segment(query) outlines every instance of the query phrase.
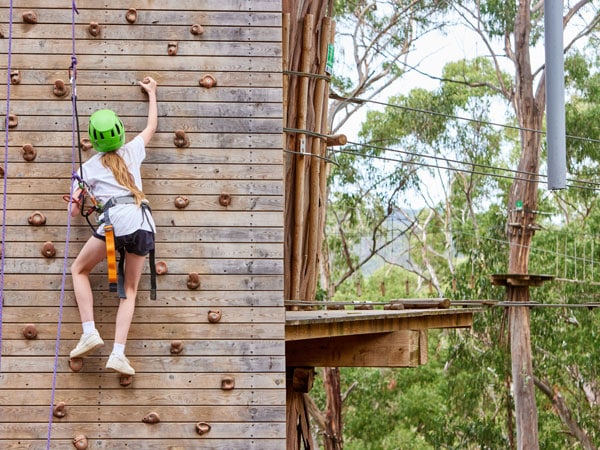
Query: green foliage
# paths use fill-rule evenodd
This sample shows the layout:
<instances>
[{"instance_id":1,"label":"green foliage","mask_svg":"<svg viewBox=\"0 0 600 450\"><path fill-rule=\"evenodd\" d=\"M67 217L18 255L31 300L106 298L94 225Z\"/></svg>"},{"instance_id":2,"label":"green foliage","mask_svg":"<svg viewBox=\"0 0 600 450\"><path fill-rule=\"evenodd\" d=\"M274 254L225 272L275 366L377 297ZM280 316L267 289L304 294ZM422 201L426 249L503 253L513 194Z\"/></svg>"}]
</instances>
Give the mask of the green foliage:
<instances>
[{"instance_id":1,"label":"green foliage","mask_svg":"<svg viewBox=\"0 0 600 450\"><path fill-rule=\"evenodd\" d=\"M509 128L501 129L491 126L489 113L498 104L500 83L511 90L515 83L510 75L497 73L489 58L449 63L444 69L439 88L433 90L417 89L391 98L385 110L369 112L360 133L362 143L339 155L340 166L335 168L331 180L332 200L331 209L338 221L331 221L329 231L342 224L352 253L341 259L342 244L334 233L329 234L333 274L347 273L347 260L357 267L360 257L353 251L387 213L403 210L427 236L427 245L406 235L395 243L411 271L385 263L370 276L360 269L339 286L334 299L384 301L392 298L428 296L427 284L417 273L427 257L440 281L444 295L456 301L475 299L505 301L505 288L492 286L489 275L506 273L508 252L507 225L511 208L507 201L512 178L494 167L515 167L521 152L519 131ZM354 385L344 405L345 449L507 449L515 438L507 307L488 307L476 314L472 329L429 333L430 363L415 369L342 369L343 392ZM595 363L600 342L600 318L598 309L565 306L597 301L600 294L600 214L596 189L586 187L551 193L540 190L536 222L542 226L532 240L529 272L554 275L557 280L531 289L531 301L556 306L530 309L534 375L561 396L575 421L594 443L600 439L600 413L595 398L600 395L600 370ZM567 56L565 64L568 167L571 177L595 182L599 175L600 103L599 38L593 37L589 46ZM537 396L540 449L579 448L578 443L557 414L551 400L538 389ZM515 27L516 3L493 0L481 3L481 25L490 38L510 36ZM406 193L409 189L427 194L430 187L422 179L440 172L447 173L444 198L410 211ZM541 12L534 12L531 35L533 42L540 37ZM384 239L393 227L388 223L376 232L379 239ZM360 4L344 2L347 13ZM517 125L513 117L507 117L507 123ZM469 2L454 4L467 9Z\"/></svg>"}]
</instances>

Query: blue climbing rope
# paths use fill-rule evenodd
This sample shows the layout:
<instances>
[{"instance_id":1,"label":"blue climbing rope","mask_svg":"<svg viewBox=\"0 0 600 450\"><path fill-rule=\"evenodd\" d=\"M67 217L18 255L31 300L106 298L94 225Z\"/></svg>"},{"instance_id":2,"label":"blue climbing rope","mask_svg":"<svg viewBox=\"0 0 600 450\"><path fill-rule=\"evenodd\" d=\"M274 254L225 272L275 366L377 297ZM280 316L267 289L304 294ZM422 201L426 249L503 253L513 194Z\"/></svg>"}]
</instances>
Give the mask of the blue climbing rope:
<instances>
[{"instance_id":1,"label":"blue climbing rope","mask_svg":"<svg viewBox=\"0 0 600 450\"><path fill-rule=\"evenodd\" d=\"M67 227L65 241L65 245L59 306L59 313L55 346L55 350L51 397L49 417L46 450L50 449L52 427L54 414L55 394L56 390L58 362L60 347L60 340L62 324L63 308L65 293L65 286L68 264L69 247L71 227L71 214L67 213ZM71 158L72 172L75 173L76 156L76 149L79 145L79 140L78 135L79 131L76 104L76 83L77 67L75 27L75 15L79 13L76 6L76 1L72 0L72 46L71 65L69 69L70 79L72 87L72 154ZM74 191L73 183L70 183L69 205L72 203Z\"/></svg>"},{"instance_id":2,"label":"blue climbing rope","mask_svg":"<svg viewBox=\"0 0 600 450\"><path fill-rule=\"evenodd\" d=\"M8 51L7 54L7 84L5 120L5 135L3 175L3 205L2 222L0 280L0 374L1 372L2 327L3 319L4 292L5 270L5 252L6 230L7 193L8 158L9 136L9 118L10 104L11 76L12 40L13 10L13 1L10 0L9 13Z\"/></svg>"}]
</instances>

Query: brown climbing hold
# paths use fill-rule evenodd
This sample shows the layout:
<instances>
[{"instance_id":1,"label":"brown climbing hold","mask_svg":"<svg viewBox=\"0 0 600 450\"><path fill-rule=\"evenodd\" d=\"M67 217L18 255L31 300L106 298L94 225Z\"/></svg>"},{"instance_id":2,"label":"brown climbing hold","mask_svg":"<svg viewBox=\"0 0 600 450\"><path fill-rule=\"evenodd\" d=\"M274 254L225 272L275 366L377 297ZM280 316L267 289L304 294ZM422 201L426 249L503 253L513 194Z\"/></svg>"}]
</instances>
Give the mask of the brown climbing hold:
<instances>
[{"instance_id":1,"label":"brown climbing hold","mask_svg":"<svg viewBox=\"0 0 600 450\"><path fill-rule=\"evenodd\" d=\"M65 408L66 406L65 402L60 401L57 405L54 406L53 411L53 416L59 418L63 418L66 416L66 412Z\"/></svg>"},{"instance_id":2,"label":"brown climbing hold","mask_svg":"<svg viewBox=\"0 0 600 450\"><path fill-rule=\"evenodd\" d=\"M120 385L125 387L131 385L133 380L133 376L132 375L128 375L122 374L119 381Z\"/></svg>"},{"instance_id":3,"label":"brown climbing hold","mask_svg":"<svg viewBox=\"0 0 600 450\"><path fill-rule=\"evenodd\" d=\"M36 339L38 335L37 327L33 324L26 324L22 331L24 337L29 340Z\"/></svg>"},{"instance_id":4,"label":"brown climbing hold","mask_svg":"<svg viewBox=\"0 0 600 450\"><path fill-rule=\"evenodd\" d=\"M44 215L40 212L39 211L35 211L28 219L28 223L31 225L36 226L40 226L45 225L46 221L46 219Z\"/></svg>"},{"instance_id":5,"label":"brown climbing hold","mask_svg":"<svg viewBox=\"0 0 600 450\"><path fill-rule=\"evenodd\" d=\"M219 202L221 206L226 207L230 205L231 201L231 195L227 193L221 193L219 197Z\"/></svg>"},{"instance_id":6,"label":"brown climbing hold","mask_svg":"<svg viewBox=\"0 0 600 450\"><path fill-rule=\"evenodd\" d=\"M193 35L202 35L204 32L204 28L199 24L194 24L191 26L191 30L190 30Z\"/></svg>"},{"instance_id":7,"label":"brown climbing hold","mask_svg":"<svg viewBox=\"0 0 600 450\"><path fill-rule=\"evenodd\" d=\"M204 422L198 422L196 425L196 430L199 435L203 435L207 433L211 430L211 426L208 423Z\"/></svg>"},{"instance_id":8,"label":"brown climbing hold","mask_svg":"<svg viewBox=\"0 0 600 450\"><path fill-rule=\"evenodd\" d=\"M72 441L74 446L79 450L86 450L88 447L88 441L86 436L84 435L78 435Z\"/></svg>"},{"instance_id":9,"label":"brown climbing hold","mask_svg":"<svg viewBox=\"0 0 600 450\"><path fill-rule=\"evenodd\" d=\"M8 122L8 127L11 128L16 128L18 125L18 118L16 114L10 112Z\"/></svg>"},{"instance_id":10,"label":"brown climbing hold","mask_svg":"<svg viewBox=\"0 0 600 450\"><path fill-rule=\"evenodd\" d=\"M64 81L60 79L56 79L58 80L55 80L53 91L54 95L58 97L62 97L66 96L69 92L69 88L65 85Z\"/></svg>"},{"instance_id":11,"label":"brown climbing hold","mask_svg":"<svg viewBox=\"0 0 600 450\"><path fill-rule=\"evenodd\" d=\"M156 274L159 275L163 275L167 273L168 272L168 268L166 262L162 261L158 261L155 266L156 266Z\"/></svg>"},{"instance_id":12,"label":"brown climbing hold","mask_svg":"<svg viewBox=\"0 0 600 450\"><path fill-rule=\"evenodd\" d=\"M127 11L126 16L126 20L130 23L132 24L136 22L137 18L137 11L135 8L131 8Z\"/></svg>"},{"instance_id":13,"label":"brown climbing hold","mask_svg":"<svg viewBox=\"0 0 600 450\"><path fill-rule=\"evenodd\" d=\"M224 390L233 390L235 386L235 380L233 376L226 376L222 378L221 383L221 389Z\"/></svg>"},{"instance_id":14,"label":"brown climbing hold","mask_svg":"<svg viewBox=\"0 0 600 450\"><path fill-rule=\"evenodd\" d=\"M37 150L30 144L26 144L22 146L22 155L24 160L30 162L35 160L37 155Z\"/></svg>"},{"instance_id":15,"label":"brown climbing hold","mask_svg":"<svg viewBox=\"0 0 600 450\"><path fill-rule=\"evenodd\" d=\"M95 37L99 35L100 33L100 26L98 22L90 22L88 29L89 34Z\"/></svg>"},{"instance_id":16,"label":"brown climbing hold","mask_svg":"<svg viewBox=\"0 0 600 450\"><path fill-rule=\"evenodd\" d=\"M208 315L208 321L211 323L216 323L220 321L222 317L221 311L219 310L209 310Z\"/></svg>"},{"instance_id":17,"label":"brown climbing hold","mask_svg":"<svg viewBox=\"0 0 600 450\"><path fill-rule=\"evenodd\" d=\"M82 369L83 365L83 358L70 358L69 361L69 365L70 369L74 372L78 372Z\"/></svg>"},{"instance_id":18,"label":"brown climbing hold","mask_svg":"<svg viewBox=\"0 0 600 450\"><path fill-rule=\"evenodd\" d=\"M142 422L150 424L155 424L160 422L160 417L158 413L156 412L149 412L142 420Z\"/></svg>"},{"instance_id":19,"label":"brown climbing hold","mask_svg":"<svg viewBox=\"0 0 600 450\"><path fill-rule=\"evenodd\" d=\"M22 15L23 21L26 23L32 24L36 24L38 21L37 14L33 11L25 11Z\"/></svg>"},{"instance_id":20,"label":"brown climbing hold","mask_svg":"<svg viewBox=\"0 0 600 450\"><path fill-rule=\"evenodd\" d=\"M217 85L217 81L215 77L211 74L207 74L200 79L199 84L203 87L208 88L206 89L211 88Z\"/></svg>"},{"instance_id":21,"label":"brown climbing hold","mask_svg":"<svg viewBox=\"0 0 600 450\"><path fill-rule=\"evenodd\" d=\"M89 138L83 137L85 138L81 138L80 143L80 145L83 151L87 151L93 148L92 144Z\"/></svg>"},{"instance_id":22,"label":"brown climbing hold","mask_svg":"<svg viewBox=\"0 0 600 450\"><path fill-rule=\"evenodd\" d=\"M200 277L198 273L194 272L188 274L187 287L192 290L197 289L200 287Z\"/></svg>"},{"instance_id":23,"label":"brown climbing hold","mask_svg":"<svg viewBox=\"0 0 600 450\"><path fill-rule=\"evenodd\" d=\"M174 56L177 54L178 48L178 42L174 41L172 41L168 43L168 55L170 56Z\"/></svg>"},{"instance_id":24,"label":"brown climbing hold","mask_svg":"<svg viewBox=\"0 0 600 450\"><path fill-rule=\"evenodd\" d=\"M179 209L183 209L187 207L189 204L189 199L185 196L180 196L176 197L174 202L175 206Z\"/></svg>"},{"instance_id":25,"label":"brown climbing hold","mask_svg":"<svg viewBox=\"0 0 600 450\"><path fill-rule=\"evenodd\" d=\"M175 131L174 145L179 148L189 147L190 143L190 139L189 138L184 131L180 129Z\"/></svg>"},{"instance_id":26,"label":"brown climbing hold","mask_svg":"<svg viewBox=\"0 0 600 450\"><path fill-rule=\"evenodd\" d=\"M51 258L55 256L56 254L56 249L54 245L51 241L46 241L43 245L41 252L43 256L47 258Z\"/></svg>"},{"instance_id":27,"label":"brown climbing hold","mask_svg":"<svg viewBox=\"0 0 600 450\"><path fill-rule=\"evenodd\" d=\"M176 340L171 342L170 351L171 354L178 354L182 352L183 350L183 342L180 340Z\"/></svg>"},{"instance_id":28,"label":"brown climbing hold","mask_svg":"<svg viewBox=\"0 0 600 450\"><path fill-rule=\"evenodd\" d=\"M12 70L11 73L11 84L15 85L20 84L21 80L20 70Z\"/></svg>"}]
</instances>

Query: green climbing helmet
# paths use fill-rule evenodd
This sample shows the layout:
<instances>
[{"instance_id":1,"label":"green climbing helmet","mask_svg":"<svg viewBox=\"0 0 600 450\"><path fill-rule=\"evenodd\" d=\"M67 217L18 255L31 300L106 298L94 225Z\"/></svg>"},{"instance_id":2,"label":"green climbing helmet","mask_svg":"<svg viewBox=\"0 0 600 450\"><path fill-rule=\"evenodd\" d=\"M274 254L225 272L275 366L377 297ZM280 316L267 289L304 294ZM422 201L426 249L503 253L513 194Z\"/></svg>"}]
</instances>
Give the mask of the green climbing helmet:
<instances>
[{"instance_id":1,"label":"green climbing helmet","mask_svg":"<svg viewBox=\"0 0 600 450\"><path fill-rule=\"evenodd\" d=\"M103 109L97 111L92 114L89 120L89 138L95 150L99 152L109 152L117 150L125 143L125 132L123 124L117 115L111 110Z\"/></svg>"}]
</instances>

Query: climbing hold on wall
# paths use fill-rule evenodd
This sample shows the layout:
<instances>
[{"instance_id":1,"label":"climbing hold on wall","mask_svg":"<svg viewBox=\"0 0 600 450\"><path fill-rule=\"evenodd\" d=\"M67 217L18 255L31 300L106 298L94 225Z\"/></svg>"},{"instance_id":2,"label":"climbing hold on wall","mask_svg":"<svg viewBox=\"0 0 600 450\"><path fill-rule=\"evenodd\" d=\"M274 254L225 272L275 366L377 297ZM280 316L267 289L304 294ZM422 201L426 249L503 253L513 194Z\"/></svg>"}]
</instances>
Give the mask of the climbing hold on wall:
<instances>
[{"instance_id":1,"label":"climbing hold on wall","mask_svg":"<svg viewBox=\"0 0 600 450\"><path fill-rule=\"evenodd\" d=\"M33 11L24 11L22 15L24 23L35 24L38 22L37 14Z\"/></svg>"},{"instance_id":2,"label":"climbing hold on wall","mask_svg":"<svg viewBox=\"0 0 600 450\"><path fill-rule=\"evenodd\" d=\"M177 54L178 48L178 42L172 41L168 43L168 55L170 56L174 56Z\"/></svg>"},{"instance_id":3,"label":"climbing hold on wall","mask_svg":"<svg viewBox=\"0 0 600 450\"><path fill-rule=\"evenodd\" d=\"M65 402L60 401L62 402L60 402L54 406L53 411L53 416L59 418L64 418L66 415L66 408L65 410L66 405Z\"/></svg>"},{"instance_id":4,"label":"climbing hold on wall","mask_svg":"<svg viewBox=\"0 0 600 450\"><path fill-rule=\"evenodd\" d=\"M31 225L36 226L40 226L45 225L46 221L46 219L44 215L40 212L36 211L30 215L28 219L28 223Z\"/></svg>"},{"instance_id":5,"label":"climbing hold on wall","mask_svg":"<svg viewBox=\"0 0 600 450\"><path fill-rule=\"evenodd\" d=\"M186 208L189 204L189 199L185 196L177 196L175 199L174 203L175 205L178 209L182 209Z\"/></svg>"},{"instance_id":6,"label":"climbing hold on wall","mask_svg":"<svg viewBox=\"0 0 600 450\"><path fill-rule=\"evenodd\" d=\"M22 331L24 337L29 340L36 339L38 335L37 327L33 324L26 324Z\"/></svg>"},{"instance_id":7,"label":"climbing hold on wall","mask_svg":"<svg viewBox=\"0 0 600 450\"><path fill-rule=\"evenodd\" d=\"M208 315L208 321L211 323L216 323L220 321L222 317L221 311L219 310L209 310Z\"/></svg>"},{"instance_id":8,"label":"climbing hold on wall","mask_svg":"<svg viewBox=\"0 0 600 450\"><path fill-rule=\"evenodd\" d=\"M158 261L155 266L156 266L156 274L159 275L163 275L167 273L168 272L168 268L166 262L162 261Z\"/></svg>"},{"instance_id":9,"label":"climbing hold on wall","mask_svg":"<svg viewBox=\"0 0 600 450\"><path fill-rule=\"evenodd\" d=\"M190 144L190 140L189 138L183 130L180 129L175 131L174 145L177 147L181 148L188 147Z\"/></svg>"},{"instance_id":10,"label":"climbing hold on wall","mask_svg":"<svg viewBox=\"0 0 600 450\"><path fill-rule=\"evenodd\" d=\"M46 241L43 245L41 252L43 256L47 258L51 258L55 256L56 254L56 249L54 245L51 241Z\"/></svg>"},{"instance_id":11,"label":"climbing hold on wall","mask_svg":"<svg viewBox=\"0 0 600 450\"><path fill-rule=\"evenodd\" d=\"M217 85L217 81L215 77L210 74L206 74L208 75L205 75L200 79L199 84L203 87L208 88L206 89L211 88Z\"/></svg>"},{"instance_id":12,"label":"climbing hold on wall","mask_svg":"<svg viewBox=\"0 0 600 450\"><path fill-rule=\"evenodd\" d=\"M69 88L66 86L64 81L60 79L56 79L58 80L55 80L53 91L54 95L58 97L62 97L66 96L69 92Z\"/></svg>"},{"instance_id":13,"label":"climbing hold on wall","mask_svg":"<svg viewBox=\"0 0 600 450\"><path fill-rule=\"evenodd\" d=\"M9 113L8 127L11 128L16 128L18 125L18 119L17 115L13 113Z\"/></svg>"},{"instance_id":14,"label":"climbing hold on wall","mask_svg":"<svg viewBox=\"0 0 600 450\"><path fill-rule=\"evenodd\" d=\"M222 378L221 383L221 389L224 390L233 390L235 387L235 380L233 376L226 376Z\"/></svg>"},{"instance_id":15,"label":"climbing hold on wall","mask_svg":"<svg viewBox=\"0 0 600 450\"><path fill-rule=\"evenodd\" d=\"M82 150L87 151L92 149L93 147L91 142L89 138L84 138L81 138L80 143Z\"/></svg>"},{"instance_id":16,"label":"climbing hold on wall","mask_svg":"<svg viewBox=\"0 0 600 450\"><path fill-rule=\"evenodd\" d=\"M20 70L12 70L11 73L11 84L15 85L20 84L21 80Z\"/></svg>"},{"instance_id":17,"label":"climbing hold on wall","mask_svg":"<svg viewBox=\"0 0 600 450\"><path fill-rule=\"evenodd\" d=\"M131 375L126 375L122 374L120 377L119 381L120 385L125 387L131 385L133 380L133 376Z\"/></svg>"},{"instance_id":18,"label":"climbing hold on wall","mask_svg":"<svg viewBox=\"0 0 600 450\"><path fill-rule=\"evenodd\" d=\"M231 201L231 195L227 193L224 192L220 194L219 198L219 202L221 206L226 207L230 205Z\"/></svg>"},{"instance_id":19,"label":"climbing hold on wall","mask_svg":"<svg viewBox=\"0 0 600 450\"><path fill-rule=\"evenodd\" d=\"M155 424L160 422L160 417L158 413L153 411L153 412L148 413L147 415L143 417L142 421L145 423L151 424Z\"/></svg>"},{"instance_id":20,"label":"climbing hold on wall","mask_svg":"<svg viewBox=\"0 0 600 450\"><path fill-rule=\"evenodd\" d=\"M95 37L99 35L100 33L100 26L98 22L90 22L88 29L89 34Z\"/></svg>"},{"instance_id":21,"label":"climbing hold on wall","mask_svg":"<svg viewBox=\"0 0 600 450\"><path fill-rule=\"evenodd\" d=\"M171 354L178 354L182 352L183 350L183 342L180 340L176 340L171 342L170 351Z\"/></svg>"},{"instance_id":22,"label":"climbing hold on wall","mask_svg":"<svg viewBox=\"0 0 600 450\"><path fill-rule=\"evenodd\" d=\"M208 423L204 422L198 422L196 425L196 430L199 435L203 435L207 433L211 430L211 426Z\"/></svg>"},{"instance_id":23,"label":"climbing hold on wall","mask_svg":"<svg viewBox=\"0 0 600 450\"><path fill-rule=\"evenodd\" d=\"M200 278L198 273L194 272L188 274L187 287L190 289L194 290L199 288L200 286Z\"/></svg>"},{"instance_id":24,"label":"climbing hold on wall","mask_svg":"<svg viewBox=\"0 0 600 450\"><path fill-rule=\"evenodd\" d=\"M22 155L24 160L27 161L33 161L36 159L37 153L36 149L30 144L26 144L22 146Z\"/></svg>"},{"instance_id":25,"label":"climbing hold on wall","mask_svg":"<svg viewBox=\"0 0 600 450\"><path fill-rule=\"evenodd\" d=\"M88 441L86 436L84 435L79 435L74 438L72 442L76 449L81 450L86 450L88 447Z\"/></svg>"},{"instance_id":26,"label":"climbing hold on wall","mask_svg":"<svg viewBox=\"0 0 600 450\"><path fill-rule=\"evenodd\" d=\"M135 8L131 8L127 11L126 16L126 20L130 23L132 24L136 22L137 20L137 11Z\"/></svg>"},{"instance_id":27,"label":"climbing hold on wall","mask_svg":"<svg viewBox=\"0 0 600 450\"><path fill-rule=\"evenodd\" d=\"M190 30L193 35L202 35L204 32L204 28L199 24L194 24L191 26L191 30Z\"/></svg>"},{"instance_id":28,"label":"climbing hold on wall","mask_svg":"<svg viewBox=\"0 0 600 450\"><path fill-rule=\"evenodd\" d=\"M78 372L82 369L83 365L83 358L70 358L69 361L69 365L70 369L74 372Z\"/></svg>"}]
</instances>

